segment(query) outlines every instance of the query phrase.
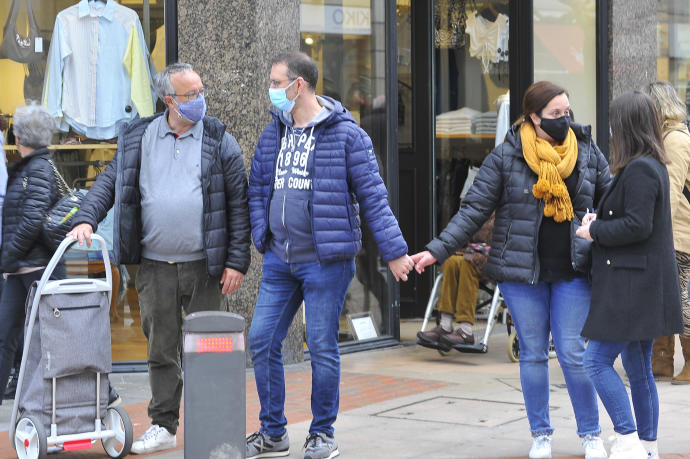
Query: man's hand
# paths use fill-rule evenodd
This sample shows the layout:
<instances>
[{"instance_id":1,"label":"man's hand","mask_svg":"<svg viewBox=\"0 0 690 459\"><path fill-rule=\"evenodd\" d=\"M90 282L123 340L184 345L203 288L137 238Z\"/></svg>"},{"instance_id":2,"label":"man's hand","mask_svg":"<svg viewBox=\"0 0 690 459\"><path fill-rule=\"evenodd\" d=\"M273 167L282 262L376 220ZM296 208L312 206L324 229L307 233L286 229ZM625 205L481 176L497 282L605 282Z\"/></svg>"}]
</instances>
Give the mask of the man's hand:
<instances>
[{"instance_id":1,"label":"man's hand","mask_svg":"<svg viewBox=\"0 0 690 459\"><path fill-rule=\"evenodd\" d=\"M74 227L71 231L66 234L66 237L71 236L75 240L77 240L79 245L83 246L84 241L86 241L87 247L91 248L91 236L93 232L93 229L91 225L86 223L82 223Z\"/></svg>"},{"instance_id":2,"label":"man's hand","mask_svg":"<svg viewBox=\"0 0 690 459\"><path fill-rule=\"evenodd\" d=\"M406 254L396 259L389 261L388 265L397 282L401 280L405 281L409 280L407 275L414 267L414 263L410 257Z\"/></svg>"},{"instance_id":3,"label":"man's hand","mask_svg":"<svg viewBox=\"0 0 690 459\"><path fill-rule=\"evenodd\" d=\"M238 290L242 283L244 275L238 271L231 268L225 268L222 277L220 281L222 288L221 292L224 294L230 294Z\"/></svg>"},{"instance_id":4,"label":"man's hand","mask_svg":"<svg viewBox=\"0 0 690 459\"><path fill-rule=\"evenodd\" d=\"M424 251L413 255L411 257L415 264L415 268L418 273L421 274L424 272L424 268L437 262L437 261L429 251Z\"/></svg>"}]
</instances>

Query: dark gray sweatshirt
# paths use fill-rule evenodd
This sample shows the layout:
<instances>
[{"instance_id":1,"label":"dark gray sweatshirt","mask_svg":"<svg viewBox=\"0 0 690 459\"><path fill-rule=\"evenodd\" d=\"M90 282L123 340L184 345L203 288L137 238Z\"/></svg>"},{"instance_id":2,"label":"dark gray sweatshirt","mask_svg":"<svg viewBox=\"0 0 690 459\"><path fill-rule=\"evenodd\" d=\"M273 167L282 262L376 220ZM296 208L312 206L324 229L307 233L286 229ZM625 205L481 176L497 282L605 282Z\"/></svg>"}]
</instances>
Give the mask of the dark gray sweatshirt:
<instances>
[{"instance_id":1,"label":"dark gray sweatshirt","mask_svg":"<svg viewBox=\"0 0 690 459\"><path fill-rule=\"evenodd\" d=\"M281 112L280 117L282 122L281 145L276 163L273 195L270 204L269 223L272 236L269 248L285 263L304 263L316 261L317 257L312 232L311 211L313 155L317 139L318 125L330 116L334 108L329 101L317 96L322 109L306 127L292 128L292 116L287 112Z\"/></svg>"}]
</instances>

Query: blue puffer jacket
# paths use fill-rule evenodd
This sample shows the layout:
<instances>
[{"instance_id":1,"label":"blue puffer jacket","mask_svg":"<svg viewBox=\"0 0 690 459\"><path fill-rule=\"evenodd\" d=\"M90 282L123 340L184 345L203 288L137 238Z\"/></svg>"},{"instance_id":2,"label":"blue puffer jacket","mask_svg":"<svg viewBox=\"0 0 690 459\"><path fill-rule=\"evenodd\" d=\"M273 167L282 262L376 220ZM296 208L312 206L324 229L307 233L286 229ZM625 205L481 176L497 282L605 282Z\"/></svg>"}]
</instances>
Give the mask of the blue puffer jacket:
<instances>
[{"instance_id":1,"label":"blue puffer jacket","mask_svg":"<svg viewBox=\"0 0 690 459\"><path fill-rule=\"evenodd\" d=\"M408 248L397 222L388 204L387 191L381 178L370 138L356 123L350 114L339 102L326 98L334 104L334 110L329 117L315 127L314 134L317 141L314 153L313 170L309 171L312 178L312 197L309 204L312 232L318 260L324 262L353 258L361 248L361 226L359 212L360 206L367 223L373 234L384 261L388 262L407 254ZM268 247L271 235L269 225L269 205L273 191L276 159L280 148L280 134L285 129L277 113L272 111L273 120L264 130L259 140L252 164L249 183L249 196L250 218L254 243L260 253L264 253Z\"/></svg>"}]
</instances>

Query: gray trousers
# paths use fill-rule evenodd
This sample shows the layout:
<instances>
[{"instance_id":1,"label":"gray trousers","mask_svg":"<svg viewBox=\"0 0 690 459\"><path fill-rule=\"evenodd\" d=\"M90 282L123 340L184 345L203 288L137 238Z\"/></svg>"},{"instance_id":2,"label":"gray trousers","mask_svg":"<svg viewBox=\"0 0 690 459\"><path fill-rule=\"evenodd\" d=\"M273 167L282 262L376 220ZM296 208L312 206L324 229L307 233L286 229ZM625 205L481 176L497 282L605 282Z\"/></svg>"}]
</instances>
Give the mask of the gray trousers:
<instances>
[{"instance_id":1,"label":"gray trousers","mask_svg":"<svg viewBox=\"0 0 690 459\"><path fill-rule=\"evenodd\" d=\"M148 341L148 365L150 384L152 395L148 408L148 414L154 424L158 424L175 434L179 423L179 413L182 390L182 370L180 358L182 343L182 325L184 316L193 312L209 310L220 310L224 307L218 277L209 277L207 273L206 260L202 260L172 264L148 259L142 259L136 278L136 289L138 293L141 315L142 329Z\"/></svg>"}]
</instances>

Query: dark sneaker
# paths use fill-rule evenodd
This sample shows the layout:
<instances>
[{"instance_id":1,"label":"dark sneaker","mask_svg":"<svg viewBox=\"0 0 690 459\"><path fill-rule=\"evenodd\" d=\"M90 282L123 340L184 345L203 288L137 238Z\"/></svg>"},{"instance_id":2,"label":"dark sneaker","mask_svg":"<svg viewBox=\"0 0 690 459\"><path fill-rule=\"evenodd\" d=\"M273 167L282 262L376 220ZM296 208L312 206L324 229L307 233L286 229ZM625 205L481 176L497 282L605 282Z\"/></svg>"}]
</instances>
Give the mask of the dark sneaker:
<instances>
[{"instance_id":1,"label":"dark sneaker","mask_svg":"<svg viewBox=\"0 0 690 459\"><path fill-rule=\"evenodd\" d=\"M418 344L424 347L435 349L440 349L446 351L450 350L451 346L442 343L441 337L452 334L452 332L445 331L440 324L431 330L425 332L421 332L421 331L417 333L417 344Z\"/></svg>"},{"instance_id":2,"label":"dark sneaker","mask_svg":"<svg viewBox=\"0 0 690 459\"><path fill-rule=\"evenodd\" d=\"M453 333L446 334L440 337L440 341L442 345L453 348L457 345L473 345L475 342L474 335L465 333L461 328L457 328Z\"/></svg>"},{"instance_id":3,"label":"dark sneaker","mask_svg":"<svg viewBox=\"0 0 690 459\"><path fill-rule=\"evenodd\" d=\"M279 439L273 439L261 432L256 432L246 437L246 459L252 459L278 457L289 456L289 441L287 432Z\"/></svg>"},{"instance_id":4,"label":"dark sneaker","mask_svg":"<svg viewBox=\"0 0 690 459\"><path fill-rule=\"evenodd\" d=\"M334 437L323 433L310 433L305 442L303 459L331 459L339 455L338 444Z\"/></svg>"},{"instance_id":5,"label":"dark sneaker","mask_svg":"<svg viewBox=\"0 0 690 459\"><path fill-rule=\"evenodd\" d=\"M108 404L107 406L108 408L112 408L118 406L122 403L122 399L112 385L109 384Z\"/></svg>"}]
</instances>

